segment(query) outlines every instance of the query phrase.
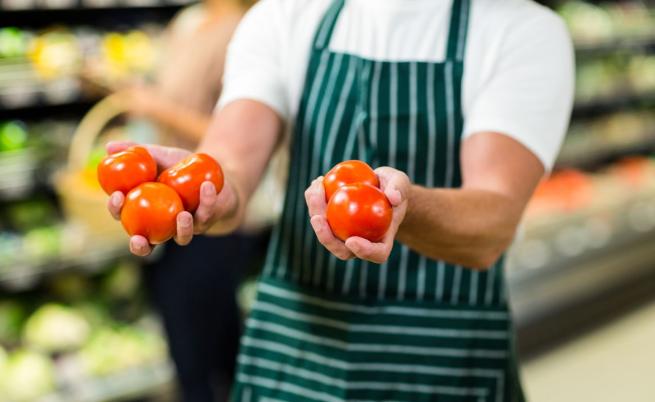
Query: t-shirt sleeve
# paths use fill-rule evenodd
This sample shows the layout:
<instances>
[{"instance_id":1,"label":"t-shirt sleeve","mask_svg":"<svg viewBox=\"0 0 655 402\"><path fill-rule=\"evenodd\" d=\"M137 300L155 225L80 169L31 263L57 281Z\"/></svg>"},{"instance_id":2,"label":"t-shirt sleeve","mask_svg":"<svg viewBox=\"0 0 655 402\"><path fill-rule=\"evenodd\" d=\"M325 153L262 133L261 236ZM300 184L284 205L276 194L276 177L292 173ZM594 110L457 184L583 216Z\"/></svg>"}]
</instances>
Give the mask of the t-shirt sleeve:
<instances>
[{"instance_id":1,"label":"t-shirt sleeve","mask_svg":"<svg viewBox=\"0 0 655 402\"><path fill-rule=\"evenodd\" d=\"M282 27L282 14L279 6L275 0L262 0L252 7L240 23L234 34L227 51L223 80L223 91L217 105L217 110L231 102L241 99L248 99L262 102L276 111L285 120L289 114L288 95L285 89L283 70L283 57L285 42Z\"/></svg>"},{"instance_id":2,"label":"t-shirt sleeve","mask_svg":"<svg viewBox=\"0 0 655 402\"><path fill-rule=\"evenodd\" d=\"M574 85L574 63L573 46L565 25L554 13L544 10L537 17L522 20L507 30L495 68L471 99L465 118L464 137L477 133L487 131L498 132L509 136L518 141L536 155L543 164L546 170L550 170L554 163L568 126L573 101Z\"/></svg>"}]
</instances>

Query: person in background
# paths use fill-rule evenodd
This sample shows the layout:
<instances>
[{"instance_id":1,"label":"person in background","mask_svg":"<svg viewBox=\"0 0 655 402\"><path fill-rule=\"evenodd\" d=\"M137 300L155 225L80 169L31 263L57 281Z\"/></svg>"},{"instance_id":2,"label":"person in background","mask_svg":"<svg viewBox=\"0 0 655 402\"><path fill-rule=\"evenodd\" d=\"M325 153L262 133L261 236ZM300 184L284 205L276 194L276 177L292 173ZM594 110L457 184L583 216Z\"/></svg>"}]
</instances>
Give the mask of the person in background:
<instances>
[{"instance_id":1,"label":"person in background","mask_svg":"<svg viewBox=\"0 0 655 402\"><path fill-rule=\"evenodd\" d=\"M185 245L196 232L229 233L239 226L247 204L280 141L291 136L289 179L282 218L275 228L255 301L242 339L234 397L235 402L295 401L514 402L524 401L514 350L514 334L504 274L504 254L513 239L524 209L539 181L553 164L566 130L573 101L574 60L572 43L563 22L549 10L529 0L262 0L244 17L229 47L222 98L209 130L197 151L212 154L224 167L226 184L219 194L210 182L201 184L200 205L193 217L188 211L179 213L176 241ZM382 189L393 208L392 223L383 240L375 243L360 237L337 240L328 224L322 177L335 163L353 158L374 165ZM188 151L151 145L147 149L164 169L188 155ZM138 255L149 255L151 248L144 236L132 236L129 250ZM116 191L109 202L110 213L117 218L125 196ZM125 149L130 143L109 143L109 153Z\"/></svg>"},{"instance_id":2,"label":"person in background","mask_svg":"<svg viewBox=\"0 0 655 402\"><path fill-rule=\"evenodd\" d=\"M164 246L163 255L144 269L145 281L154 304L161 314L168 339L170 351L175 364L183 400L187 402L210 402L226 400L233 379L241 322L235 295L239 275L265 245L259 237L238 233L222 238L197 237L186 247L181 247L171 242ZM248 4L238 0L207 0L202 3L186 8L177 15L165 32L164 49L156 74L154 86L136 85L118 92L119 98L132 116L149 120L157 125L162 144L193 150L207 131L215 105L221 92L224 60L228 43Z\"/></svg>"}]
</instances>

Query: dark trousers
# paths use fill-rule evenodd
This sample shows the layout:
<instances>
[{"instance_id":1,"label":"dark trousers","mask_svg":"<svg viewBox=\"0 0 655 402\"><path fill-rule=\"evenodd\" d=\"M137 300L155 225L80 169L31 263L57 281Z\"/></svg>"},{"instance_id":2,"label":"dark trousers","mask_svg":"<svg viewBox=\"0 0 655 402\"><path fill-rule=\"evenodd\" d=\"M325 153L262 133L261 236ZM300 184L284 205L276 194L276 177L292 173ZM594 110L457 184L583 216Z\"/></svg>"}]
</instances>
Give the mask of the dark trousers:
<instances>
[{"instance_id":1,"label":"dark trousers","mask_svg":"<svg viewBox=\"0 0 655 402\"><path fill-rule=\"evenodd\" d=\"M189 246L181 247L171 242L166 245L162 258L145 268L145 280L153 303L160 312L168 339L170 351L175 364L180 388L184 402L226 402L233 379L240 332L242 323L235 295L239 279L256 263L261 261L266 243L262 236L251 236L236 234L225 237L212 237L196 236Z\"/></svg>"}]
</instances>

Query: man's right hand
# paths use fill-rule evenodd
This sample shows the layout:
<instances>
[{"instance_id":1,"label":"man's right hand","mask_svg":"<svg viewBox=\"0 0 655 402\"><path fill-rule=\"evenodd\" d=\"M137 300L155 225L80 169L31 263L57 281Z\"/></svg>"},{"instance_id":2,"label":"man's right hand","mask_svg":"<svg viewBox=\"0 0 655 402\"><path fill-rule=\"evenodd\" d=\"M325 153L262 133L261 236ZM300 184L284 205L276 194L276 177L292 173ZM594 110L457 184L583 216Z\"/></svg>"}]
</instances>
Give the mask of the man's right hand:
<instances>
[{"instance_id":1,"label":"man's right hand","mask_svg":"<svg viewBox=\"0 0 655 402\"><path fill-rule=\"evenodd\" d=\"M207 181L202 183L200 191L200 202L195 214L184 211L177 215L177 232L174 238L175 242L180 245L188 245L195 234L201 234L206 232L221 219L228 219L235 215L238 209L238 196L233 186L226 177L225 184L222 191L218 194L213 183ZM155 145L142 145L147 149L156 161L160 171L168 168L190 155L190 151L178 148L166 147ZM138 256L148 256L152 251L153 247L144 236L136 235L130 238L129 246L132 253ZM109 212L115 219L120 220L121 209L125 199L125 194L115 191L110 197L108 203ZM136 144L131 142L111 142L107 144L107 152L111 154L122 151Z\"/></svg>"}]
</instances>

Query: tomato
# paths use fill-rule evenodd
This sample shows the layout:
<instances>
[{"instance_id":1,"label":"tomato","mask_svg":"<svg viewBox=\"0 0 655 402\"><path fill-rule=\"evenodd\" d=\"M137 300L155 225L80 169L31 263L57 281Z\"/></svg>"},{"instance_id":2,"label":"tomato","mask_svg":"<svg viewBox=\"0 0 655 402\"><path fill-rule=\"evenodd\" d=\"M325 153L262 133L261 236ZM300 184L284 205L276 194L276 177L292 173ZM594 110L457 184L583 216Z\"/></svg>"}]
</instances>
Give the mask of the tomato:
<instances>
[{"instance_id":1,"label":"tomato","mask_svg":"<svg viewBox=\"0 0 655 402\"><path fill-rule=\"evenodd\" d=\"M98 181L105 192L110 195L117 190L125 194L140 184L145 182L154 181L157 174L157 164L148 151L144 147L134 146L124 151L108 155L99 164L97 170Z\"/></svg>"},{"instance_id":2,"label":"tomato","mask_svg":"<svg viewBox=\"0 0 655 402\"><path fill-rule=\"evenodd\" d=\"M121 221L125 229L130 236L139 235L146 237L151 244L157 244L164 243L176 234L176 216L183 211L183 204L175 190L161 183L149 182L140 185L129 192L126 197L121 213Z\"/></svg>"},{"instance_id":3,"label":"tomato","mask_svg":"<svg viewBox=\"0 0 655 402\"><path fill-rule=\"evenodd\" d=\"M323 181L326 198L326 202L330 200L331 196L341 187L345 185L357 183L366 183L379 188L379 181L377 176L371 167L363 161L355 160L348 160L340 163L334 166L325 176Z\"/></svg>"},{"instance_id":4,"label":"tomato","mask_svg":"<svg viewBox=\"0 0 655 402\"><path fill-rule=\"evenodd\" d=\"M348 238L354 236L362 237L372 242L380 242L390 226L392 218L392 207L384 193L376 187L363 183L357 183L344 186L337 190L327 205L326 216L332 231L336 237L344 241Z\"/></svg>"},{"instance_id":5,"label":"tomato","mask_svg":"<svg viewBox=\"0 0 655 402\"><path fill-rule=\"evenodd\" d=\"M167 185L174 189L179 195L187 211L194 212L197 208L199 204L200 187L203 182L208 181L213 183L218 194L222 190L224 182L223 172L221 167L218 162L209 155L202 153L192 155L166 170L160 175L158 181Z\"/></svg>"}]
</instances>

